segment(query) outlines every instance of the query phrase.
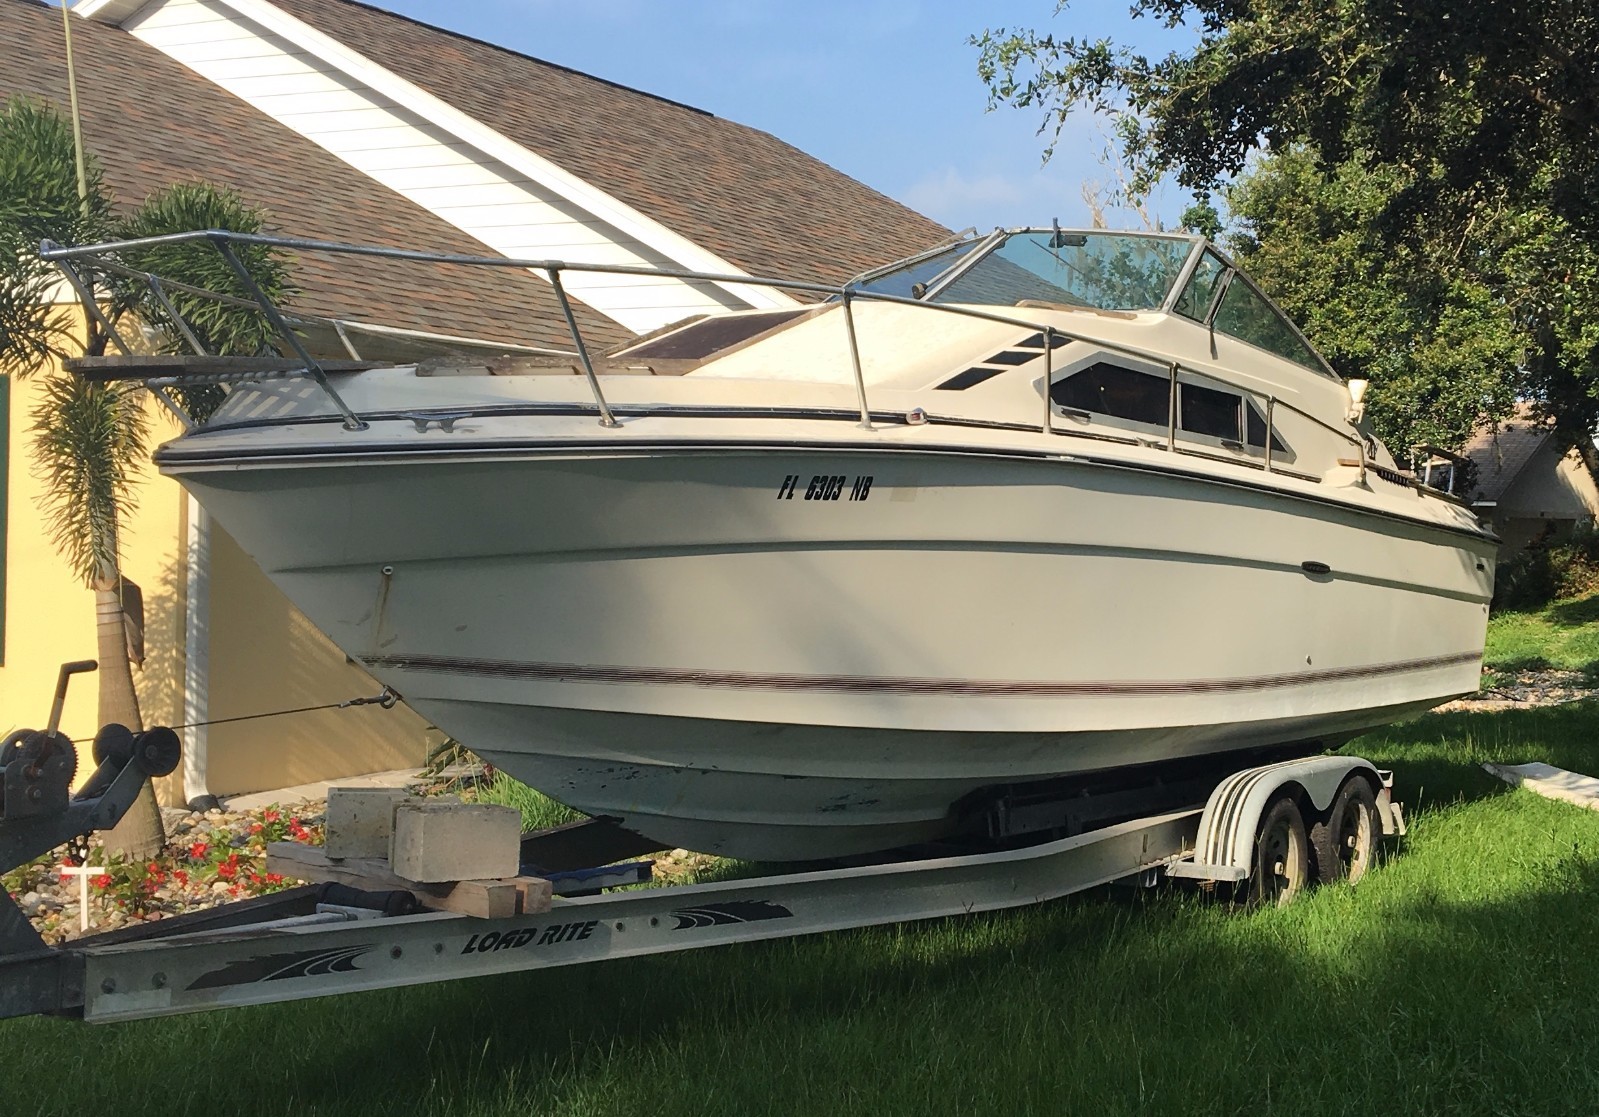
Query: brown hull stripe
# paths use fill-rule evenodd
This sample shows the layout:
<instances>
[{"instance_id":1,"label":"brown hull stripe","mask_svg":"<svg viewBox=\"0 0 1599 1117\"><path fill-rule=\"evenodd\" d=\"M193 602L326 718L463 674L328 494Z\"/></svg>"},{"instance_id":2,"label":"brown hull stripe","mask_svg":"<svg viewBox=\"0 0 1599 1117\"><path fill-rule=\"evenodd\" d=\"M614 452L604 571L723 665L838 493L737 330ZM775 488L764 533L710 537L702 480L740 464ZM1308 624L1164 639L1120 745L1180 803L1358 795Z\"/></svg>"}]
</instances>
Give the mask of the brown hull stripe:
<instances>
[{"instance_id":1,"label":"brown hull stripe","mask_svg":"<svg viewBox=\"0 0 1599 1117\"><path fill-rule=\"evenodd\" d=\"M1480 662L1482 652L1470 652L1381 664L1250 677L1177 681L1104 681L1060 682L801 674L783 674L486 660L414 655L370 658L364 661L370 668L438 672L494 678L589 683L615 683L745 689L1012 697L1125 696L1209 693L1282 688L1460 666Z\"/></svg>"}]
</instances>

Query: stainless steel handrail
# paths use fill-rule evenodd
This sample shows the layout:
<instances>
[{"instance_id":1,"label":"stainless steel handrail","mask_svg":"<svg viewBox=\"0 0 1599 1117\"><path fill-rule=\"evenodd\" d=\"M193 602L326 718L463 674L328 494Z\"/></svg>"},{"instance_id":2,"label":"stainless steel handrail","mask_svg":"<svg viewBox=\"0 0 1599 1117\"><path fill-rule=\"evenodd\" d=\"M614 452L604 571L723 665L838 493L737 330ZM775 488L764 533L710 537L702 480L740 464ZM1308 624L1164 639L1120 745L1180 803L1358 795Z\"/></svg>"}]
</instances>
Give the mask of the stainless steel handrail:
<instances>
[{"instance_id":1,"label":"stainless steel handrail","mask_svg":"<svg viewBox=\"0 0 1599 1117\"><path fill-rule=\"evenodd\" d=\"M40 257L58 264L89 307L94 301L70 262L89 257L125 274L148 276L104 257L123 251L204 240L214 244L252 298L220 297L260 309L326 394L351 431L366 430L367 424L343 401L279 310L259 287L229 245L242 244L423 263L511 268L540 272L549 278L576 346L601 425L615 428L619 423L606 400L561 279L563 272L640 276L796 291L828 296L840 301L863 428L873 428L852 304L858 300L904 305L946 314L1026 328L1043 334L1046 343L1045 418L1042 432L1074 435L1078 432L1052 427L1053 339L1057 336L1138 360L1168 366L1170 381L1166 450L1177 451L1179 376L1185 372L1267 400L1266 469L1271 470L1271 439L1278 405L1354 446L1359 453L1360 481L1365 482L1367 460L1362 437L1339 429L1275 394L1258 392L1207 370L1186 366L1154 351L1089 337L1047 323L957 304L936 303L843 285L777 278L636 266L503 257L484 257L241 233L211 229L79 246L62 246L42 241ZM107 320L105 324L121 350L128 351Z\"/></svg>"}]
</instances>

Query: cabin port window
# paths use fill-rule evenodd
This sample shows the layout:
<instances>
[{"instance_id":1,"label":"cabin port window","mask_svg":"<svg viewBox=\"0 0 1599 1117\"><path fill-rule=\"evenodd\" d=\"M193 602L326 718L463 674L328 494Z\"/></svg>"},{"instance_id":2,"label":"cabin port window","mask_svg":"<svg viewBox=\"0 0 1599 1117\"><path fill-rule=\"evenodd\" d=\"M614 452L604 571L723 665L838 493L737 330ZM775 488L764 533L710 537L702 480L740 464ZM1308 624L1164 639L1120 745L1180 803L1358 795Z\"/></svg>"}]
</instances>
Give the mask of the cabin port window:
<instances>
[{"instance_id":1,"label":"cabin port window","mask_svg":"<svg viewBox=\"0 0 1599 1117\"><path fill-rule=\"evenodd\" d=\"M1215 315L1214 326L1216 330L1285 358L1313 371L1322 371L1322 367L1313 352L1279 313L1240 276L1236 275L1228 286Z\"/></svg>"},{"instance_id":2,"label":"cabin port window","mask_svg":"<svg viewBox=\"0 0 1599 1117\"><path fill-rule=\"evenodd\" d=\"M1170 382L1165 378L1102 362L1055 383L1051 389L1051 401L1066 408L1096 413L1141 423L1164 426L1168 423Z\"/></svg>"},{"instance_id":3,"label":"cabin port window","mask_svg":"<svg viewBox=\"0 0 1599 1117\"><path fill-rule=\"evenodd\" d=\"M1250 447L1263 450L1266 442L1266 423L1264 415L1251 403L1246 406L1246 421L1247 443ZM1274 454L1286 453L1286 449L1274 430L1271 437L1271 449Z\"/></svg>"}]
</instances>

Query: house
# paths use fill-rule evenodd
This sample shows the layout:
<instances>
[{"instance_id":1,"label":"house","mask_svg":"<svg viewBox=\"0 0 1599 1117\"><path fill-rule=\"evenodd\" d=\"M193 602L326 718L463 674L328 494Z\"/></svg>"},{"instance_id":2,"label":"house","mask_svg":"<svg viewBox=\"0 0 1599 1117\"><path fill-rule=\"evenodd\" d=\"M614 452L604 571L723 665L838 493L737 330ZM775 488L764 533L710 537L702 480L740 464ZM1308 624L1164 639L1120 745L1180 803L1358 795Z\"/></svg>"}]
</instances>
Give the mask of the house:
<instances>
[{"instance_id":1,"label":"house","mask_svg":"<svg viewBox=\"0 0 1599 1117\"><path fill-rule=\"evenodd\" d=\"M1530 405L1522 404L1509 420L1481 428L1460 452L1473 465L1467 495L1473 507L1503 540L1502 555L1508 556L1539 540L1567 538L1577 528L1592 528L1599 513L1599 486L1577 449L1562 450L1555 436L1553 424L1537 417Z\"/></svg>"},{"instance_id":2,"label":"house","mask_svg":"<svg viewBox=\"0 0 1599 1117\"><path fill-rule=\"evenodd\" d=\"M200 180L231 186L270 213L274 229L290 236L467 254L645 265L752 278L750 283L571 275L568 284L586 340L610 344L708 309L792 306L794 296L759 283L764 275L836 281L946 239L949 231L765 133L662 98L346 0L78 0L72 22L84 134L120 204L133 204L168 182ZM175 484L147 471L138 516L125 530L125 573L144 590L147 657L138 681L147 723L189 724L182 783L161 790L169 801L230 794L419 763L438 734L410 711L365 707L242 721L228 719L330 703L376 691L376 684L325 640ZM565 321L546 279L517 269L448 268L298 253L294 312L329 320L306 328L315 353L344 355L342 333L371 358L471 346L570 346ZM16 726L44 720L58 663L94 655L92 600L45 543L25 435L35 389L25 382L0 386L6 528L0 702ZM0 98L21 94L67 105L61 11L30 0L0 0ZM70 698L64 728L78 738L95 730L91 686ZM154 415L161 439L177 433L170 419Z\"/></svg>"}]
</instances>

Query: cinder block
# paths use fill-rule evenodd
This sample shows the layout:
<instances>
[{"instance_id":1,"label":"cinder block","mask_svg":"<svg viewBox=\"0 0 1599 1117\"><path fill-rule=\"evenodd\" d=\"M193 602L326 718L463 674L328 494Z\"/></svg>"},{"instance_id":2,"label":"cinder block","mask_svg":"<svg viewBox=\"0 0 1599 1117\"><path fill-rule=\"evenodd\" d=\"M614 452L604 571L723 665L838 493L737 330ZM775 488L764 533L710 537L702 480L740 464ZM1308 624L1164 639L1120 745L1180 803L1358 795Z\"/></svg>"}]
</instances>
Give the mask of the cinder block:
<instances>
[{"instance_id":1,"label":"cinder block","mask_svg":"<svg viewBox=\"0 0 1599 1117\"><path fill-rule=\"evenodd\" d=\"M324 853L331 859L360 858L386 858L389 853L395 808L407 798L405 790L395 788L348 787L333 787L329 788Z\"/></svg>"},{"instance_id":2,"label":"cinder block","mask_svg":"<svg viewBox=\"0 0 1599 1117\"><path fill-rule=\"evenodd\" d=\"M416 882L441 882L513 877L519 873L521 814L514 807L486 804L465 804L455 800L411 800L396 807L390 853L394 874Z\"/></svg>"}]
</instances>

